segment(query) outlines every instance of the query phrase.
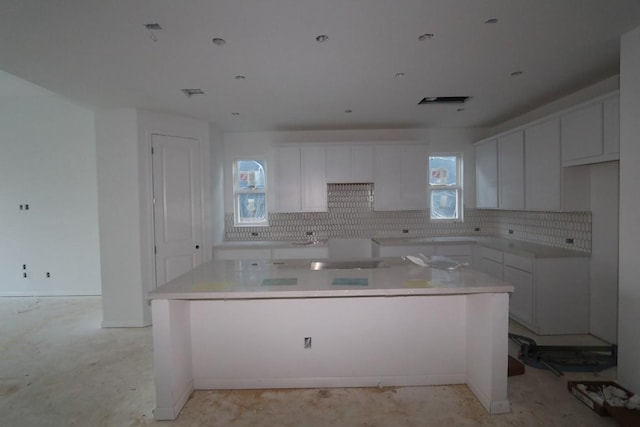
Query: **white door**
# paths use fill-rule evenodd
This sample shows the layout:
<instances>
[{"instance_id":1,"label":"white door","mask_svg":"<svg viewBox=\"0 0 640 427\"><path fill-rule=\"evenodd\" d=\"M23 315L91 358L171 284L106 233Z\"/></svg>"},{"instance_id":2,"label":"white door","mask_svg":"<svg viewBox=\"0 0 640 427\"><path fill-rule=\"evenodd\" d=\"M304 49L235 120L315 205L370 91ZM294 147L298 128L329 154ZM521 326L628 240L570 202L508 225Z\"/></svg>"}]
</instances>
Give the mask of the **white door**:
<instances>
[{"instance_id":1,"label":"white door","mask_svg":"<svg viewBox=\"0 0 640 427\"><path fill-rule=\"evenodd\" d=\"M152 135L153 166L154 219L156 255L156 286L160 286L202 263L203 257L203 226L201 169L200 162L200 144L198 140L160 135Z\"/></svg>"}]
</instances>

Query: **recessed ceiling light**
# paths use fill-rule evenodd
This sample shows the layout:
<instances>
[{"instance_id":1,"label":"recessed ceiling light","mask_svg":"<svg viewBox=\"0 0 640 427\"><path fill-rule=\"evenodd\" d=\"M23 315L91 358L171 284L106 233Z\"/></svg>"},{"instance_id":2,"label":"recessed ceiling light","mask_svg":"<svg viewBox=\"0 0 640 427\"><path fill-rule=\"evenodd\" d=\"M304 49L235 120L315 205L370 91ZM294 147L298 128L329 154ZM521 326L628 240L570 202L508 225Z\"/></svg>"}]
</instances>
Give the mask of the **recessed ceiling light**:
<instances>
[{"instance_id":1,"label":"recessed ceiling light","mask_svg":"<svg viewBox=\"0 0 640 427\"><path fill-rule=\"evenodd\" d=\"M157 23L148 23L150 24L145 24L144 26L147 30L151 30L156 31L162 30L162 27Z\"/></svg>"},{"instance_id":2,"label":"recessed ceiling light","mask_svg":"<svg viewBox=\"0 0 640 427\"><path fill-rule=\"evenodd\" d=\"M346 109L344 112L348 114L352 113L354 111L350 109Z\"/></svg>"},{"instance_id":3,"label":"recessed ceiling light","mask_svg":"<svg viewBox=\"0 0 640 427\"><path fill-rule=\"evenodd\" d=\"M319 35L316 37L316 41L319 43L323 43L327 41L328 40L328 36L323 34L324 35Z\"/></svg>"},{"instance_id":4,"label":"recessed ceiling light","mask_svg":"<svg viewBox=\"0 0 640 427\"><path fill-rule=\"evenodd\" d=\"M199 95L204 95L204 91L200 89L181 89L182 92L186 95L190 97L190 96Z\"/></svg>"},{"instance_id":5,"label":"recessed ceiling light","mask_svg":"<svg viewBox=\"0 0 640 427\"><path fill-rule=\"evenodd\" d=\"M458 108L456 111L460 112L466 110L463 108Z\"/></svg>"},{"instance_id":6,"label":"recessed ceiling light","mask_svg":"<svg viewBox=\"0 0 640 427\"><path fill-rule=\"evenodd\" d=\"M405 73L403 72L399 72L395 74L395 78L401 78L405 77Z\"/></svg>"},{"instance_id":7,"label":"recessed ceiling light","mask_svg":"<svg viewBox=\"0 0 640 427\"><path fill-rule=\"evenodd\" d=\"M246 76L242 75L236 75L234 78L237 80L245 80L246 78Z\"/></svg>"},{"instance_id":8,"label":"recessed ceiling light","mask_svg":"<svg viewBox=\"0 0 640 427\"><path fill-rule=\"evenodd\" d=\"M483 23L488 24L494 24L498 22L498 19L496 18L491 18L487 20Z\"/></svg>"},{"instance_id":9,"label":"recessed ceiling light","mask_svg":"<svg viewBox=\"0 0 640 427\"><path fill-rule=\"evenodd\" d=\"M226 44L226 40L221 38L213 38L212 41L213 44L218 46L222 46L222 45Z\"/></svg>"},{"instance_id":10,"label":"recessed ceiling light","mask_svg":"<svg viewBox=\"0 0 640 427\"><path fill-rule=\"evenodd\" d=\"M237 112L232 112L232 115L237 116L239 116L241 114Z\"/></svg>"},{"instance_id":11,"label":"recessed ceiling light","mask_svg":"<svg viewBox=\"0 0 640 427\"><path fill-rule=\"evenodd\" d=\"M427 33L420 35L418 38L418 40L423 41L429 40L433 38L434 36L434 34L432 33Z\"/></svg>"},{"instance_id":12,"label":"recessed ceiling light","mask_svg":"<svg viewBox=\"0 0 640 427\"><path fill-rule=\"evenodd\" d=\"M515 77L519 76L523 74L523 71L517 70L518 71L514 71L510 73L510 76Z\"/></svg>"}]
</instances>

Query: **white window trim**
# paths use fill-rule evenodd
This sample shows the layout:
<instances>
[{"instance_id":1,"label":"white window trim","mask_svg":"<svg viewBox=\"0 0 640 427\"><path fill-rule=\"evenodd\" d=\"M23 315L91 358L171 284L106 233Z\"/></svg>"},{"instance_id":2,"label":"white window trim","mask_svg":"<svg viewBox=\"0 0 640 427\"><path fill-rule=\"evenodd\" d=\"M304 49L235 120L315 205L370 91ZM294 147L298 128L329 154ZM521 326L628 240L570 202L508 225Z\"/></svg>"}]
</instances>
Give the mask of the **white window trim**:
<instances>
[{"instance_id":1,"label":"white window trim","mask_svg":"<svg viewBox=\"0 0 640 427\"><path fill-rule=\"evenodd\" d=\"M234 214L234 227L269 227L269 216L267 191L269 168L267 160L264 156L241 156L243 157L238 157L233 160L232 170L233 178L232 183ZM250 160L263 162L265 171L265 180L263 189L240 189L238 186L238 162L241 161L252 161ZM239 194L264 194L265 220L258 222L239 222Z\"/></svg>"},{"instance_id":2,"label":"white window trim","mask_svg":"<svg viewBox=\"0 0 640 427\"><path fill-rule=\"evenodd\" d=\"M427 190L430 212L430 221L442 223L453 223L464 222L464 207L463 186L464 178L463 171L464 161L462 152L434 152L432 153L428 153L427 161L428 165L428 173ZM456 167L457 185L431 185L431 170L429 162L429 157L450 157L452 156L456 156ZM431 206L432 194L433 190L457 190L457 199L458 218L434 218L432 215L433 210Z\"/></svg>"}]
</instances>

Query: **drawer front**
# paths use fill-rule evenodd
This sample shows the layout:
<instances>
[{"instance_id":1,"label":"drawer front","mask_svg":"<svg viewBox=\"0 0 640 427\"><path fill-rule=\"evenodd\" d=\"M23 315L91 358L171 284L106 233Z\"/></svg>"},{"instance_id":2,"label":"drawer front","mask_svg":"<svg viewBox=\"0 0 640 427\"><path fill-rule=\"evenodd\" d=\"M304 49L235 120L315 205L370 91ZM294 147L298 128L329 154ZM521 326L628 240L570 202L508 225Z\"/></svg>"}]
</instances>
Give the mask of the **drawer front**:
<instances>
[{"instance_id":1,"label":"drawer front","mask_svg":"<svg viewBox=\"0 0 640 427\"><path fill-rule=\"evenodd\" d=\"M473 248L472 245L464 244L451 244L447 245L437 245L437 254L443 256L471 256Z\"/></svg>"},{"instance_id":2,"label":"drawer front","mask_svg":"<svg viewBox=\"0 0 640 427\"><path fill-rule=\"evenodd\" d=\"M504 268L504 280L512 285L514 290L510 297L509 312L513 316L518 320L525 322L527 326L531 326L534 322L534 295L532 274L506 266Z\"/></svg>"},{"instance_id":3,"label":"drawer front","mask_svg":"<svg viewBox=\"0 0 640 427\"><path fill-rule=\"evenodd\" d=\"M214 260L267 260L271 259L271 249L214 249Z\"/></svg>"},{"instance_id":4,"label":"drawer front","mask_svg":"<svg viewBox=\"0 0 640 427\"><path fill-rule=\"evenodd\" d=\"M515 268L529 273L533 272L533 263L534 259L530 257L525 257L512 254L508 253L504 253L504 263L505 267L507 266Z\"/></svg>"},{"instance_id":5,"label":"drawer front","mask_svg":"<svg viewBox=\"0 0 640 427\"><path fill-rule=\"evenodd\" d=\"M299 248L272 248L272 259L276 260L289 259L324 259L328 258L328 247L303 247Z\"/></svg>"},{"instance_id":6,"label":"drawer front","mask_svg":"<svg viewBox=\"0 0 640 427\"><path fill-rule=\"evenodd\" d=\"M479 254L481 258L485 258L493 261L502 264L503 260L503 254L501 251L486 247L482 246L479 246Z\"/></svg>"}]
</instances>

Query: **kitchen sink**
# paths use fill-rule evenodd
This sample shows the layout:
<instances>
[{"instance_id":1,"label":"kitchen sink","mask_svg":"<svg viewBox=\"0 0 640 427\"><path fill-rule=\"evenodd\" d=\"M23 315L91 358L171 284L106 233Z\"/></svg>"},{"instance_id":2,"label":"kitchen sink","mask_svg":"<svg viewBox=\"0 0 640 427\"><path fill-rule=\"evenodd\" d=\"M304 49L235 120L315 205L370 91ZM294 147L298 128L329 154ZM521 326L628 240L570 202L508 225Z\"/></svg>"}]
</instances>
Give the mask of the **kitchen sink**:
<instances>
[{"instance_id":1,"label":"kitchen sink","mask_svg":"<svg viewBox=\"0 0 640 427\"><path fill-rule=\"evenodd\" d=\"M313 261L310 266L311 270L343 269L370 269L379 268L384 266L382 261L376 260L357 260L353 261Z\"/></svg>"}]
</instances>

